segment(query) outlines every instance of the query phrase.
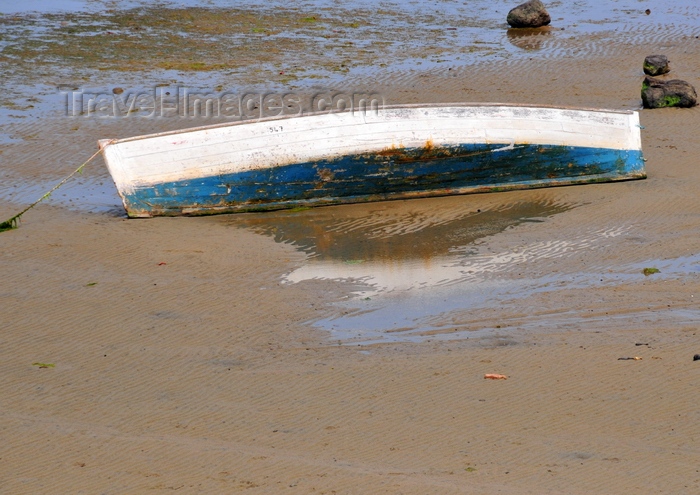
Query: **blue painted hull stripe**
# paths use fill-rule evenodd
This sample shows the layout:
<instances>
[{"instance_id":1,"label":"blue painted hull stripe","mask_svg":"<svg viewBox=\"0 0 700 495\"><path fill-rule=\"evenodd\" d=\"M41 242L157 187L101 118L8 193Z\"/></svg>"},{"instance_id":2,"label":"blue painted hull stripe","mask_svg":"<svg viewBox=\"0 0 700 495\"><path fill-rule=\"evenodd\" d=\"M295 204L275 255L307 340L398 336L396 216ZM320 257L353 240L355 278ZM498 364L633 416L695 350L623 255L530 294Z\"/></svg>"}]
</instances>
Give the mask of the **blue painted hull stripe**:
<instances>
[{"instance_id":1,"label":"blue painted hull stripe","mask_svg":"<svg viewBox=\"0 0 700 495\"><path fill-rule=\"evenodd\" d=\"M566 183L618 180L645 177L641 150L619 150L577 147L534 145L519 145L503 150L503 145L476 144L434 149L404 149L304 163L278 166L257 170L164 183L138 188L124 199L127 210L131 216L179 214L184 210L190 213L205 213L212 211L260 210L294 206L302 204L347 202L397 197L438 195L483 188L498 188L541 187Z\"/></svg>"}]
</instances>

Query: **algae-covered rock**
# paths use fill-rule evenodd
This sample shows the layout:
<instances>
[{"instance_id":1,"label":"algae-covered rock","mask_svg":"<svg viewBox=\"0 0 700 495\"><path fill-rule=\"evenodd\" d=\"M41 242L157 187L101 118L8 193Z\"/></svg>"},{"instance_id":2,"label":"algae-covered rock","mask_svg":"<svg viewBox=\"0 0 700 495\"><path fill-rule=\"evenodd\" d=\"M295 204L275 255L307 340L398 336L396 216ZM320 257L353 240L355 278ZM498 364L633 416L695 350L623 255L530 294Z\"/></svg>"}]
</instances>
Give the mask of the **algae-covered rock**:
<instances>
[{"instance_id":1,"label":"algae-covered rock","mask_svg":"<svg viewBox=\"0 0 700 495\"><path fill-rule=\"evenodd\" d=\"M697 94L695 88L687 82L682 80L670 80L666 81L648 76L643 80L641 95L644 108L655 109L653 108L676 107L691 107L697 105Z\"/></svg>"},{"instance_id":2,"label":"algae-covered rock","mask_svg":"<svg viewBox=\"0 0 700 495\"><path fill-rule=\"evenodd\" d=\"M644 61L643 68L645 74L652 76L656 76L664 74L670 72L669 59L664 55L651 55L646 57Z\"/></svg>"}]
</instances>

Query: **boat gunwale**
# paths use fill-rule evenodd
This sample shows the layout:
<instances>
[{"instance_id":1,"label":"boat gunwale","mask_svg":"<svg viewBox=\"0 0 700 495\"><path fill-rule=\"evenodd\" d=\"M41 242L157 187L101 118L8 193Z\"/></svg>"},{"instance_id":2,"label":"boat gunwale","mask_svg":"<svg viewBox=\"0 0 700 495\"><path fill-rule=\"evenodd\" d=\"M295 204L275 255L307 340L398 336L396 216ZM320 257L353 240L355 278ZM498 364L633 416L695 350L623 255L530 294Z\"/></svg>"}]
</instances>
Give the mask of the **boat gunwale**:
<instances>
[{"instance_id":1,"label":"boat gunwale","mask_svg":"<svg viewBox=\"0 0 700 495\"><path fill-rule=\"evenodd\" d=\"M173 135L183 134L205 130L264 122L274 122L318 116L336 114L366 113L367 111L347 110L340 112L319 111L302 114L274 116L219 123L149 134L134 136L118 139L102 139L97 141L102 149L109 145ZM498 107L521 108L579 111L595 113L611 113L627 115L639 114L637 110L591 108L586 107L563 106L540 104L516 103L498 103L484 102L470 103L462 102L458 103L399 104L382 106L382 110L410 109L457 108L484 107Z\"/></svg>"}]
</instances>

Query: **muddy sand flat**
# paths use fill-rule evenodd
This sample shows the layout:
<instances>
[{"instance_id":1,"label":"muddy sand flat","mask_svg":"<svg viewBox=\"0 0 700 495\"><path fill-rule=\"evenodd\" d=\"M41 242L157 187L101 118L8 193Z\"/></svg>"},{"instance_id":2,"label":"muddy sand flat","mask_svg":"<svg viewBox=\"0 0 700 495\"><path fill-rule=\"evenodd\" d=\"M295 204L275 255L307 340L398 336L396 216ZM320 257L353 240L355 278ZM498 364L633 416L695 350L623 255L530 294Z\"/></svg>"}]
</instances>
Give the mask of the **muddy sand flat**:
<instances>
[{"instance_id":1,"label":"muddy sand flat","mask_svg":"<svg viewBox=\"0 0 700 495\"><path fill-rule=\"evenodd\" d=\"M336 207L293 212L127 220L101 160L24 217L19 229L0 234L2 266L0 356L0 493L187 493L530 494L697 493L700 487L700 414L697 405L700 363L691 358L700 351L700 140L700 109L641 111L643 145L649 178L643 181ZM700 34L674 24L663 31L633 27L622 32L500 34L512 57L411 67L365 65L367 71L278 83L300 93L372 91L390 103L492 101L631 109L640 105L641 63L648 53L665 53L673 61L673 75L700 86ZM91 155L99 138L125 136L204 123L179 119L69 118L54 109L40 114L41 98L14 108L3 107L0 211L8 218ZM121 68L110 66L91 75L94 88L130 87L144 72L123 72L124 82L114 83ZM63 82L46 74L32 81L18 68L12 88ZM177 74L173 85L227 77L195 71ZM230 88L239 92L265 89L259 81L231 78ZM484 380L486 373L506 374L507 380ZM69 64L56 53L58 72Z\"/></svg>"}]
</instances>

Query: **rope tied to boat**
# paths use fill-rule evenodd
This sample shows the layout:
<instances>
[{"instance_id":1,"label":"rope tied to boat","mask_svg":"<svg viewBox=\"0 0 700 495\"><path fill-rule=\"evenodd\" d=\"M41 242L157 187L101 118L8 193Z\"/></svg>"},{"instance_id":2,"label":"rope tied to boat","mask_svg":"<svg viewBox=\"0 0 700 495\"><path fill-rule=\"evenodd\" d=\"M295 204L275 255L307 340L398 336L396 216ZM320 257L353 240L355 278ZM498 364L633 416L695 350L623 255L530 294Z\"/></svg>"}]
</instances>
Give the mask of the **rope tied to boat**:
<instances>
[{"instance_id":1,"label":"rope tied to boat","mask_svg":"<svg viewBox=\"0 0 700 495\"><path fill-rule=\"evenodd\" d=\"M20 219L25 213L50 196L55 191L67 182L74 176L79 173L82 173L83 168L87 165L116 140L110 140L77 168L47 192L20 212L7 220L0 223L0 232L16 229L19 225Z\"/></svg>"}]
</instances>

